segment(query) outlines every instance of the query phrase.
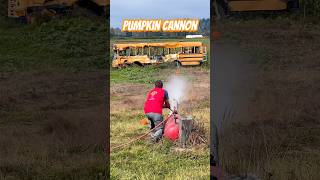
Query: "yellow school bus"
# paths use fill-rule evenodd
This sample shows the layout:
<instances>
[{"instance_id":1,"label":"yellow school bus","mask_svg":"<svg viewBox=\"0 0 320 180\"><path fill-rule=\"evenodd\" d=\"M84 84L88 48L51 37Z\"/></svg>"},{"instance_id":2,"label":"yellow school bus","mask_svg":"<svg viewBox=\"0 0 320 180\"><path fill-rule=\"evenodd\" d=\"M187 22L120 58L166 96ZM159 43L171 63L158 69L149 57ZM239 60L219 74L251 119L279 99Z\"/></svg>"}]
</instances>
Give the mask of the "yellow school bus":
<instances>
[{"instance_id":1,"label":"yellow school bus","mask_svg":"<svg viewBox=\"0 0 320 180\"><path fill-rule=\"evenodd\" d=\"M117 43L113 45L113 54L112 67L116 68L129 66L132 65L144 66L144 65L164 63L169 62L174 62L177 66L194 65L201 65L205 61L207 57L206 52L206 46L201 42L162 42L160 43Z\"/></svg>"},{"instance_id":2,"label":"yellow school bus","mask_svg":"<svg viewBox=\"0 0 320 180\"><path fill-rule=\"evenodd\" d=\"M58 14L68 10L72 10L75 5L81 2L85 2L86 1L76 0L8 0L8 17L13 18L24 18L28 21L32 21L30 20L36 15L46 15L53 16L56 14ZM88 0L86 6L90 6L99 7L94 10L97 11L102 11L106 12L106 8L108 4L109 6L110 1L108 0Z\"/></svg>"},{"instance_id":3,"label":"yellow school bus","mask_svg":"<svg viewBox=\"0 0 320 180\"><path fill-rule=\"evenodd\" d=\"M299 8L299 0L217 0L215 1L214 1L213 5L217 7L215 10L220 16L224 16L226 13L231 12L255 11L268 11L289 10L294 10Z\"/></svg>"}]
</instances>

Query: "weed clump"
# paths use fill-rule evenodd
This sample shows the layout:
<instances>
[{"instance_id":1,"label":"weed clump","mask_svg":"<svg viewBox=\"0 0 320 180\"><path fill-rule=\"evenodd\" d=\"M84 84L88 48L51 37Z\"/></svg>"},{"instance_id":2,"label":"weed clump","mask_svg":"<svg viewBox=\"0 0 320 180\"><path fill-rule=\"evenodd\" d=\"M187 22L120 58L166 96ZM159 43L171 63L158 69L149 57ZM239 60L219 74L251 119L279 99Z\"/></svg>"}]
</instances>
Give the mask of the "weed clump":
<instances>
[{"instance_id":1,"label":"weed clump","mask_svg":"<svg viewBox=\"0 0 320 180\"><path fill-rule=\"evenodd\" d=\"M206 144L208 143L207 134L206 130L204 126L204 123L196 121L193 121L192 124L192 130L190 136L189 134L188 144L192 146L203 145L201 144Z\"/></svg>"}]
</instances>

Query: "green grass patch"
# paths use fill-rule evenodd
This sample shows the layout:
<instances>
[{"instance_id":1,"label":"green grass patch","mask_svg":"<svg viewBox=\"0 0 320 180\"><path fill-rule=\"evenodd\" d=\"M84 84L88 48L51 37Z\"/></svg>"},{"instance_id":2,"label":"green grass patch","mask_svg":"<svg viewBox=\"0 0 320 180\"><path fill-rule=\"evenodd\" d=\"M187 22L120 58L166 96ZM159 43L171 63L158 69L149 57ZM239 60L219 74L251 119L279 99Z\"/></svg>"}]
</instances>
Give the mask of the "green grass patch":
<instances>
[{"instance_id":1,"label":"green grass patch","mask_svg":"<svg viewBox=\"0 0 320 180\"><path fill-rule=\"evenodd\" d=\"M108 34L108 28L106 25L105 21L91 21L90 19L81 17L66 17L63 19L54 20L40 24L29 25L7 20L3 18L0 21L1 26L0 27L0 69L3 71L18 71L32 69L38 69L46 67L60 67L79 70L80 69L98 69L107 67L106 59L108 53L106 50L106 45Z\"/></svg>"},{"instance_id":2,"label":"green grass patch","mask_svg":"<svg viewBox=\"0 0 320 180\"><path fill-rule=\"evenodd\" d=\"M135 143L121 149L114 150L111 154L110 160L111 164L111 179L184 179L188 178L195 179L209 179L209 150L205 149L183 152L174 151L175 146L172 142L165 139L156 144L149 144L144 138ZM115 116L111 116L111 144L114 145L128 142L132 139L146 132L148 128L139 124L139 121L141 114L134 116L122 115L118 114Z\"/></svg>"},{"instance_id":3,"label":"green grass patch","mask_svg":"<svg viewBox=\"0 0 320 180\"><path fill-rule=\"evenodd\" d=\"M156 76L154 76L155 72L156 74L161 67L150 65L152 66L138 67L132 67L121 69L115 69L111 70L110 75L111 83L121 83L125 82L138 83L145 83L147 84L155 82L157 80L158 80Z\"/></svg>"}]
</instances>

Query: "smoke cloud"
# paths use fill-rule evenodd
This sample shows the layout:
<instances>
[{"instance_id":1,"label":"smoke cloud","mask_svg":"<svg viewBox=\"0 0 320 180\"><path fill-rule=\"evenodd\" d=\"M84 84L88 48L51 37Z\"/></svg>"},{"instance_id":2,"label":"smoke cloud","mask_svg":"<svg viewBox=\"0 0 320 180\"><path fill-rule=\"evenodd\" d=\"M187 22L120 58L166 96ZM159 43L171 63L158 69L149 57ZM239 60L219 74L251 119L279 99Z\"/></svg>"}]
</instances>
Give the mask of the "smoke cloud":
<instances>
[{"instance_id":1,"label":"smoke cloud","mask_svg":"<svg viewBox=\"0 0 320 180\"><path fill-rule=\"evenodd\" d=\"M176 103L181 103L181 102L185 96L187 91L187 79L181 76L177 76L175 75L170 77L168 82L166 83L164 87L167 91L169 95L170 103L171 103L175 100L178 102Z\"/></svg>"}]
</instances>

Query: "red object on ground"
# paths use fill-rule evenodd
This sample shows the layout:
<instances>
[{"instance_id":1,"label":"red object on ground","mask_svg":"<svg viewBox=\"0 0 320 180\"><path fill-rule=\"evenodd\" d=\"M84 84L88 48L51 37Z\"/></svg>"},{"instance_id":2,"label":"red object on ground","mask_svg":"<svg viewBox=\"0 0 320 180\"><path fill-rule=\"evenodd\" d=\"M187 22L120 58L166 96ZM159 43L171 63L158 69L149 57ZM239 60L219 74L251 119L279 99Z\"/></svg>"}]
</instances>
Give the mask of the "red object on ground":
<instances>
[{"instance_id":1,"label":"red object on ground","mask_svg":"<svg viewBox=\"0 0 320 180\"><path fill-rule=\"evenodd\" d=\"M212 36L214 40L216 40L220 38L221 34L221 33L217 31L213 31Z\"/></svg>"},{"instance_id":2,"label":"red object on ground","mask_svg":"<svg viewBox=\"0 0 320 180\"><path fill-rule=\"evenodd\" d=\"M164 132L164 137L173 141L177 140L179 137L179 123L180 117L177 113L175 116L172 114L171 114L167 121L165 125Z\"/></svg>"},{"instance_id":3,"label":"red object on ground","mask_svg":"<svg viewBox=\"0 0 320 180\"><path fill-rule=\"evenodd\" d=\"M148 125L149 123L148 119L144 118L140 120L140 124L143 125Z\"/></svg>"}]
</instances>

